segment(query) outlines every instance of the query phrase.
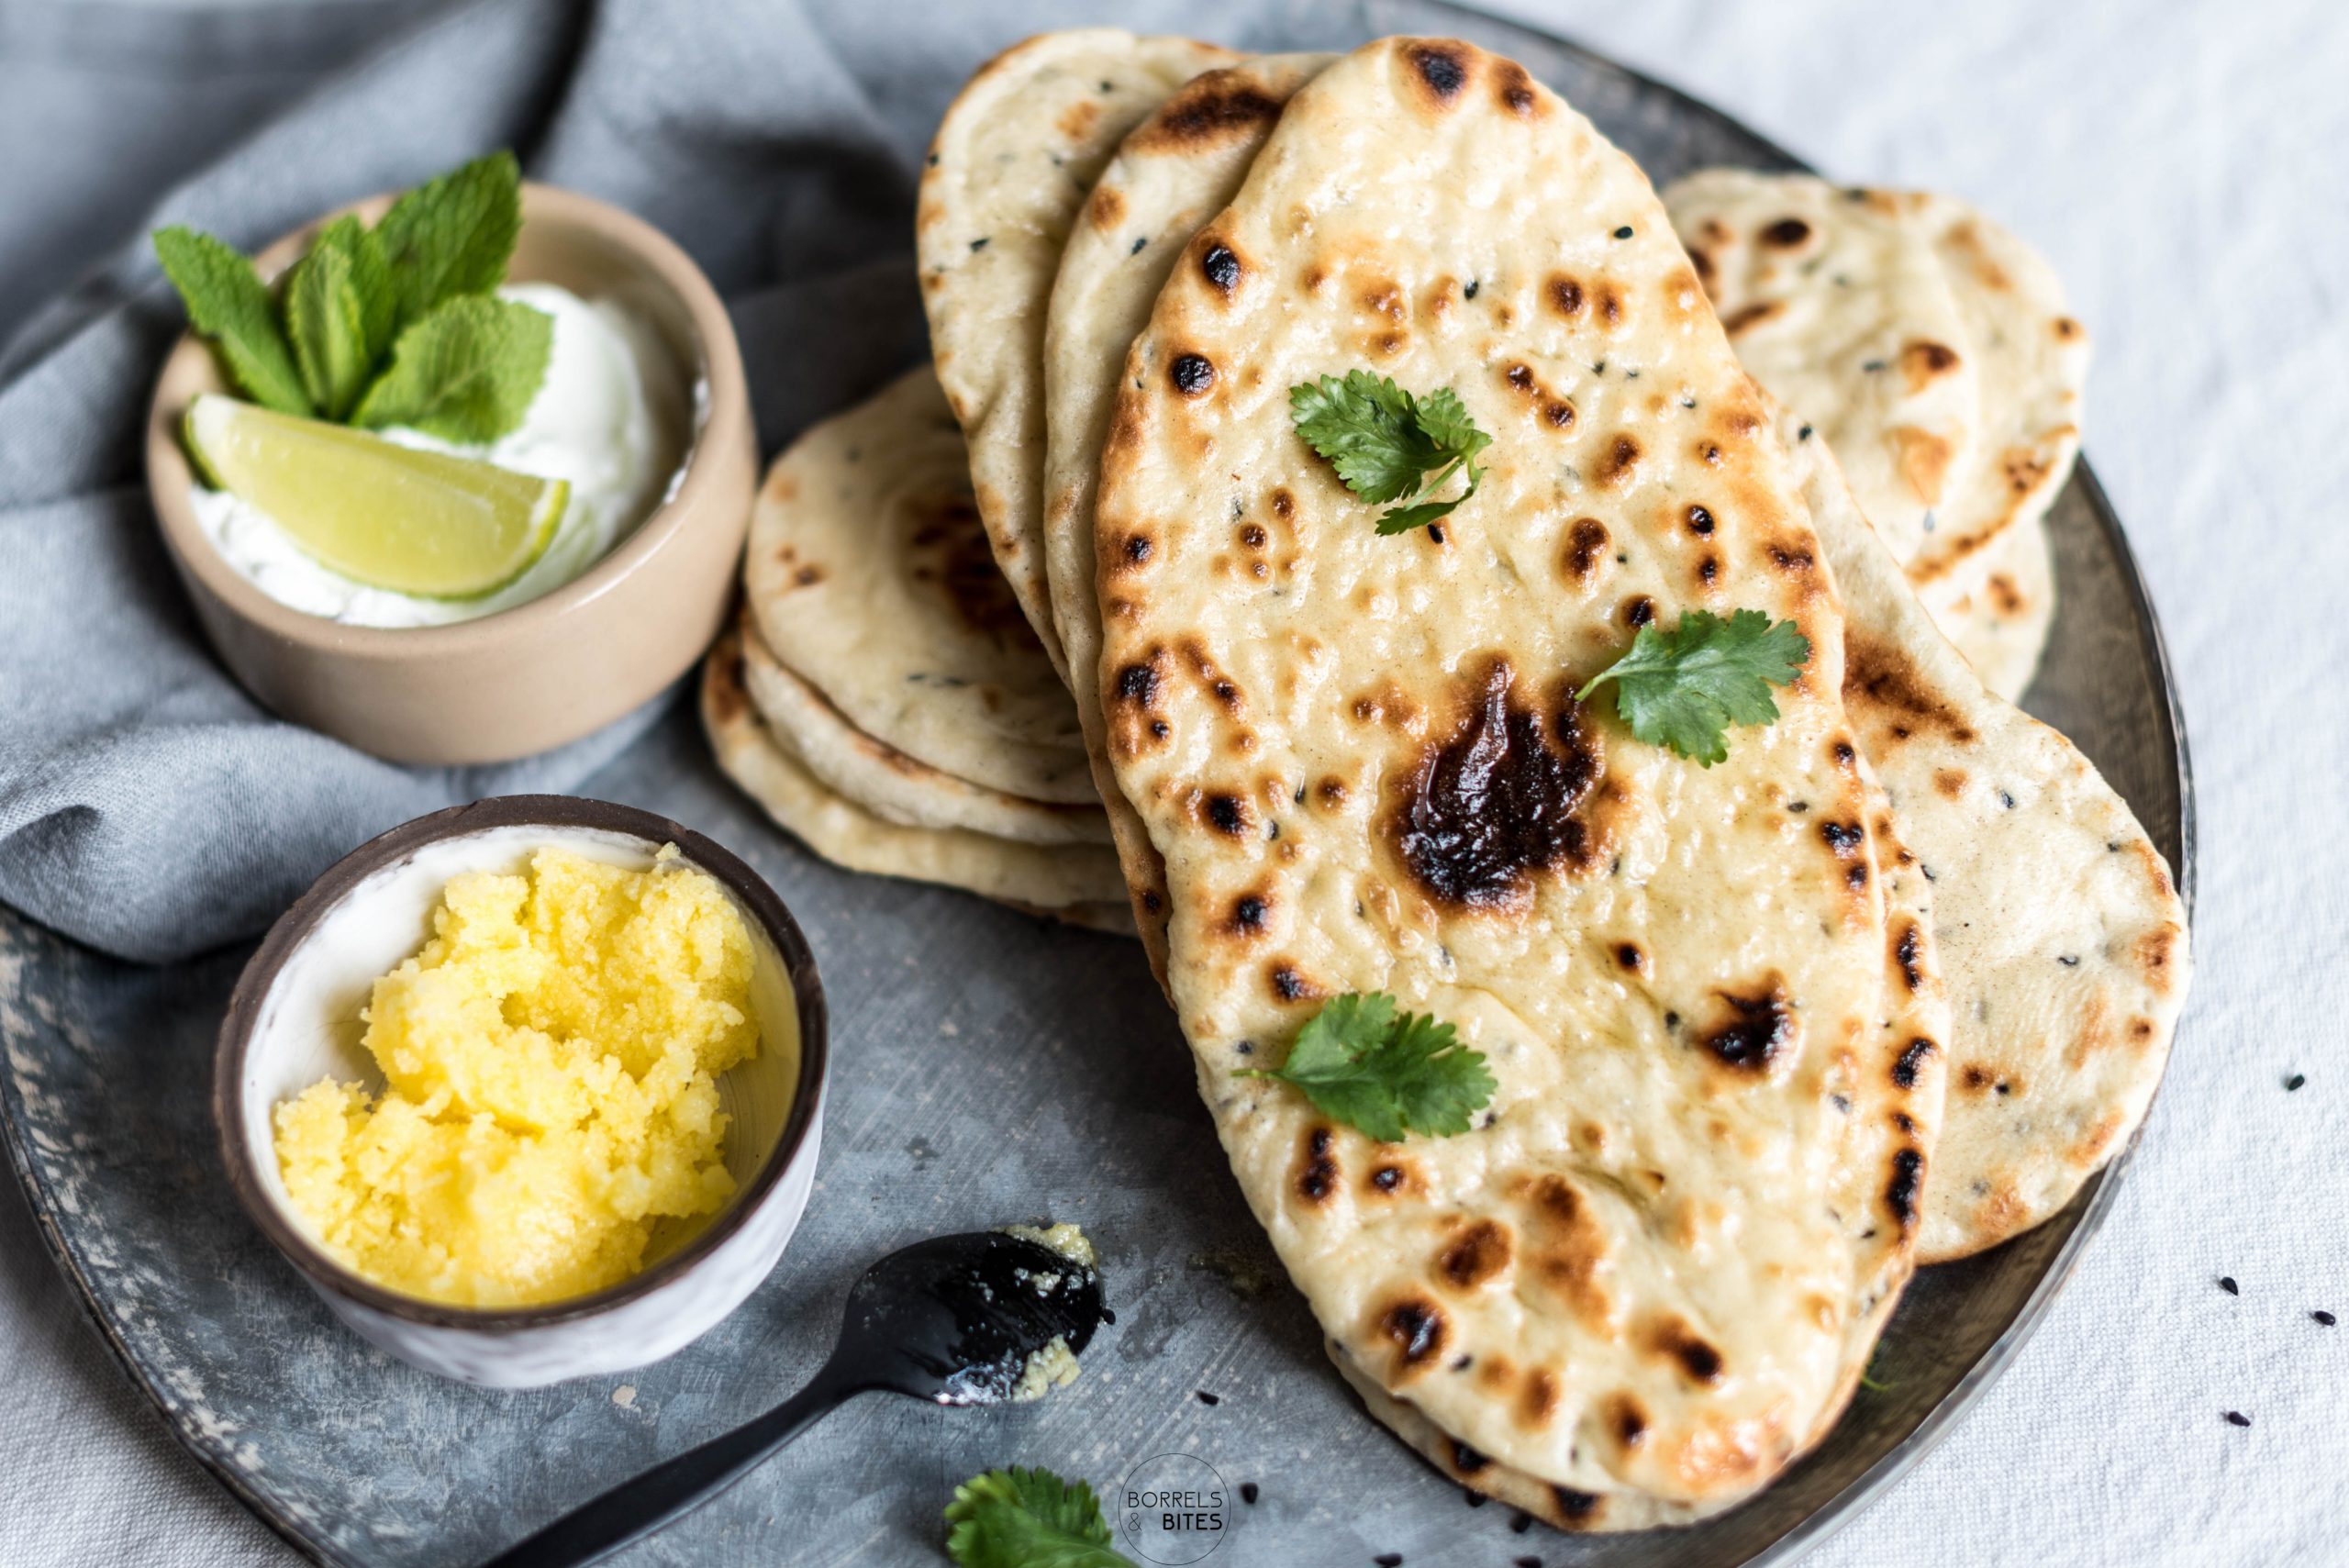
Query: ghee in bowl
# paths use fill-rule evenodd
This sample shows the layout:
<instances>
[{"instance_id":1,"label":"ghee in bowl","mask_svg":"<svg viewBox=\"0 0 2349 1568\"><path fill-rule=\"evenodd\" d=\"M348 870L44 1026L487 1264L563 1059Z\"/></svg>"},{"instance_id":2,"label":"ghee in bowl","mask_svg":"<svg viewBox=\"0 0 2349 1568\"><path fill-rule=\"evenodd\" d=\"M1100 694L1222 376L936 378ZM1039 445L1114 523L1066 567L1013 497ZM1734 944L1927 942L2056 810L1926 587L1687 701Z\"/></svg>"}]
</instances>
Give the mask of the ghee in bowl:
<instances>
[{"instance_id":1,"label":"ghee in bowl","mask_svg":"<svg viewBox=\"0 0 2349 1568\"><path fill-rule=\"evenodd\" d=\"M816 1184L829 1058L828 1011L811 946L773 888L728 850L679 823L630 806L572 797L516 796L451 808L395 828L338 862L275 924L240 976L222 1024L212 1095L228 1178L255 1226L344 1323L384 1351L438 1374L491 1386L524 1387L639 1367L674 1352L740 1306L780 1260Z\"/></svg>"},{"instance_id":2,"label":"ghee in bowl","mask_svg":"<svg viewBox=\"0 0 2349 1568\"><path fill-rule=\"evenodd\" d=\"M715 1077L757 1054L760 1035L749 995L754 960L749 927L717 880L665 846L645 872L598 862L558 846L538 850L518 873L465 872L449 881L432 915L432 940L372 986L362 1044L384 1078L382 1091L325 1077L274 1109L276 1159L290 1205L328 1255L378 1284L424 1298L473 1307L536 1305L588 1294L630 1278L643 1264L659 1229L714 1215L737 1188L722 1160L729 1118L720 1107Z\"/></svg>"}]
</instances>

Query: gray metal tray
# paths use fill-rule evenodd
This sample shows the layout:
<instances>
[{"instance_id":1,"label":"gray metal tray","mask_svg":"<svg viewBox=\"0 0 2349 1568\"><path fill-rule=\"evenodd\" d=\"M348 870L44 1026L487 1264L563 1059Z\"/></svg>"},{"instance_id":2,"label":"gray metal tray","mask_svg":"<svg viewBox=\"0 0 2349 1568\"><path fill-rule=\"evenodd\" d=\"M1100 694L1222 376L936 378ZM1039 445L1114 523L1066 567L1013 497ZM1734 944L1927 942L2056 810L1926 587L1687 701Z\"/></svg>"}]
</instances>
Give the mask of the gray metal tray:
<instances>
[{"instance_id":1,"label":"gray metal tray","mask_svg":"<svg viewBox=\"0 0 2349 1568\"><path fill-rule=\"evenodd\" d=\"M321 1563L373 1568L474 1562L579 1500L765 1407L807 1374L828 1345L849 1281L870 1258L920 1235L1046 1216L1080 1219L1101 1240L1119 1322L1088 1355L1081 1382L1032 1408L953 1413L875 1396L851 1405L732 1493L618 1561L895 1564L941 1561L939 1513L958 1480L1001 1462L1041 1463L1110 1488L1154 1455L1189 1453L1258 1500L1232 1504L1218 1564L1346 1564L1397 1551L1414 1566L1495 1563L1531 1551L1551 1565L1787 1563L1905 1473L2014 1358L2109 1209L2127 1153L2053 1222L1986 1256L1920 1273L1883 1340L1884 1392L1864 1391L1827 1442L1754 1503L1695 1529L1607 1539L1512 1534L1508 1508L1469 1509L1461 1493L1364 1418L1323 1357L1317 1330L1247 1212L1195 1094L1187 1051L1134 944L1028 919L953 893L841 873L803 851L721 780L683 709L582 792L655 809L726 842L771 880L809 931L836 1011L835 1073L822 1165L806 1222L774 1275L737 1315L680 1355L633 1375L517 1396L455 1386L391 1362L339 1328L232 1205L206 1111L215 1030L244 950L160 970L107 961L0 909L0 1129L45 1238L100 1333L192 1453L284 1537ZM2074 738L2129 801L2192 895L2194 820L2186 747L2158 628L2116 518L2085 463L2052 515L2062 603L2044 671L2027 706ZM1343 6L1296 3L1232 41L1254 48L1339 48L1386 31L1455 33L1508 51L1562 91L1662 181L1707 162L1792 168L1792 158L1713 110L1568 44L1427 1Z\"/></svg>"}]
</instances>

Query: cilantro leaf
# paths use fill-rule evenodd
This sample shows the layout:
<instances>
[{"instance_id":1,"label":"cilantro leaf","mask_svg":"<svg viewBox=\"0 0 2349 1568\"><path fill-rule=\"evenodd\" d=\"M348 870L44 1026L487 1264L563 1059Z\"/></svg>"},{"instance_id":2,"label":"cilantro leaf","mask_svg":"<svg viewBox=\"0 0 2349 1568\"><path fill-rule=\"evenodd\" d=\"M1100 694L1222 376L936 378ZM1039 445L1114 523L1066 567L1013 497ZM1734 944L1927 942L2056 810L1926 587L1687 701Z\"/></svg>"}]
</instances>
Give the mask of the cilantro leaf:
<instances>
[{"instance_id":1,"label":"cilantro leaf","mask_svg":"<svg viewBox=\"0 0 2349 1568\"><path fill-rule=\"evenodd\" d=\"M449 300L399 333L389 365L365 392L349 422L373 429L394 425L408 426L454 442L486 444L518 427L543 382L551 348L552 320L541 311L495 297L470 295Z\"/></svg>"},{"instance_id":2,"label":"cilantro leaf","mask_svg":"<svg viewBox=\"0 0 2349 1568\"><path fill-rule=\"evenodd\" d=\"M163 270L181 295L195 330L211 340L231 381L257 404L277 412L308 417L315 409L278 322L270 292L248 260L217 238L179 226L155 231L153 243Z\"/></svg>"},{"instance_id":3,"label":"cilantro leaf","mask_svg":"<svg viewBox=\"0 0 2349 1568\"><path fill-rule=\"evenodd\" d=\"M338 421L345 417L372 376L378 360L388 344L390 305L381 249L373 235L355 217L344 217L328 225L288 274L283 300L286 328L306 392L324 417Z\"/></svg>"},{"instance_id":4,"label":"cilantro leaf","mask_svg":"<svg viewBox=\"0 0 2349 1568\"><path fill-rule=\"evenodd\" d=\"M501 284L521 226L518 166L511 151L500 151L475 160L402 195L375 228L389 267L394 331L404 330L451 298L487 294Z\"/></svg>"},{"instance_id":5,"label":"cilantro leaf","mask_svg":"<svg viewBox=\"0 0 2349 1568\"><path fill-rule=\"evenodd\" d=\"M1455 392L1446 386L1418 398L1390 379L1356 369L1341 379L1329 375L1291 387L1292 421L1300 437L1334 469L1341 482L1357 496L1375 505L1416 496L1416 504L1383 512L1375 529L1381 536L1403 533L1436 522L1475 495L1483 475L1474 461L1490 443L1491 437L1477 428ZM1439 501L1427 498L1464 470L1467 485L1459 496Z\"/></svg>"},{"instance_id":6,"label":"cilantro leaf","mask_svg":"<svg viewBox=\"0 0 2349 1568\"><path fill-rule=\"evenodd\" d=\"M1429 1016L1397 1013L1395 998L1386 993L1349 994L1334 997L1299 1031L1281 1068L1243 1070L1236 1075L1273 1078L1297 1086L1321 1112L1381 1141L1400 1141L1408 1131L1448 1137L1468 1131L1472 1115L1488 1104L1497 1086L1482 1054L1460 1045L1453 1026Z\"/></svg>"},{"instance_id":7,"label":"cilantro leaf","mask_svg":"<svg viewBox=\"0 0 2349 1568\"><path fill-rule=\"evenodd\" d=\"M1013 1468L987 1472L959 1485L943 1516L950 1528L946 1553L963 1568L1135 1568L1130 1560L1111 1549L1111 1533L1090 1486L1082 1480L1070 1484L1047 1470Z\"/></svg>"},{"instance_id":8,"label":"cilantro leaf","mask_svg":"<svg viewBox=\"0 0 2349 1568\"><path fill-rule=\"evenodd\" d=\"M1772 624L1762 611L1742 608L1725 619L1703 610L1689 610L1671 633L1642 627L1631 649L1575 695L1578 703L1609 680L1617 684L1619 715L1639 739L1709 766L1727 758L1726 728L1769 723L1779 716L1769 687L1792 682L1810 657L1810 643L1791 619Z\"/></svg>"}]
</instances>

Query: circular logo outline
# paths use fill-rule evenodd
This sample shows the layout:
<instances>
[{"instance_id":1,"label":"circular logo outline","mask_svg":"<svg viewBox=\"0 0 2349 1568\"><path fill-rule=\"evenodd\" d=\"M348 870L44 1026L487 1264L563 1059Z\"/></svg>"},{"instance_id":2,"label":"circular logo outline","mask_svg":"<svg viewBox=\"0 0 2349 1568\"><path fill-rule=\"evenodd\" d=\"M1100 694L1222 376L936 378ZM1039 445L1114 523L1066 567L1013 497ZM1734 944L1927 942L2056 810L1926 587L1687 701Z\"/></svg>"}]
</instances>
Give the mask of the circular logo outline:
<instances>
[{"instance_id":1,"label":"circular logo outline","mask_svg":"<svg viewBox=\"0 0 2349 1568\"><path fill-rule=\"evenodd\" d=\"M1232 1490L1218 1470L1197 1454L1171 1451L1151 1457L1133 1466L1119 1484L1114 1507L1119 1534L1130 1549L1148 1562L1174 1568L1200 1562L1216 1552L1230 1531ZM1213 1504L1206 1503L1208 1488L1167 1486L1175 1477L1154 1478L1137 1486L1137 1477L1169 1462L1195 1467L1212 1482ZM1186 1505L1176 1509L1184 1518L1208 1515L1218 1522L1213 1529L1182 1527L1170 1530L1163 1523L1170 1515L1163 1506L1145 1505L1144 1498L1159 1498L1171 1490ZM1205 1540L1203 1549L1185 1554L1183 1548L1197 1539Z\"/></svg>"}]
</instances>

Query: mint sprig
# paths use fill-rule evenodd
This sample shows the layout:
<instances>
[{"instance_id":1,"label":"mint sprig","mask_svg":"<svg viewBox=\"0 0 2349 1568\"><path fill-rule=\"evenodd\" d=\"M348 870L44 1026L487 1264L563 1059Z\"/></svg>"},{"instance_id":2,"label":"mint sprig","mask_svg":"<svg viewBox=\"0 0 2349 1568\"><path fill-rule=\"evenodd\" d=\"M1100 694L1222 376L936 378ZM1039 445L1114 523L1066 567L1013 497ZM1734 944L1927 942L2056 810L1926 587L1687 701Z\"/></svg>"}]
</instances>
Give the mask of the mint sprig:
<instances>
[{"instance_id":1,"label":"mint sprig","mask_svg":"<svg viewBox=\"0 0 2349 1568\"><path fill-rule=\"evenodd\" d=\"M248 260L214 237L174 226L154 234L159 260L184 300L195 330L211 340L230 381L254 402L278 412L366 426L408 425L457 443L488 444L518 426L545 376L552 322L543 313L495 298L520 229L519 169L511 153L499 151L468 163L401 195L373 229L350 215L325 225L273 296Z\"/></svg>"},{"instance_id":2,"label":"mint sprig","mask_svg":"<svg viewBox=\"0 0 2349 1568\"><path fill-rule=\"evenodd\" d=\"M1728 727L1765 724L1779 717L1770 687L1792 683L1810 658L1810 643L1792 619L1772 623L1761 610L1740 609L1725 619L1704 610L1688 610L1671 632L1642 627L1630 650L1575 693L1575 702L1585 702L1603 683L1616 683L1618 714L1642 742L1664 746L1707 767L1726 760Z\"/></svg>"},{"instance_id":3,"label":"mint sprig","mask_svg":"<svg viewBox=\"0 0 2349 1568\"><path fill-rule=\"evenodd\" d=\"M1361 499L1378 505L1413 495L1421 499L1381 514L1375 531L1382 536L1405 533L1438 521L1475 494L1483 473L1474 462L1493 439L1476 427L1456 393L1447 386L1416 397L1391 379L1357 369L1341 379L1328 375L1290 388L1292 421L1301 439L1333 467L1341 482ZM1425 499L1464 471L1467 484L1459 495L1442 500Z\"/></svg>"},{"instance_id":4,"label":"mint sprig","mask_svg":"<svg viewBox=\"0 0 2349 1568\"><path fill-rule=\"evenodd\" d=\"M950 1558L963 1568L1135 1568L1130 1560L1111 1549L1112 1535L1095 1496L1085 1481L1067 1482L1048 1470L1013 1467L987 1472L962 1484L943 1514L949 1529L946 1549Z\"/></svg>"},{"instance_id":5,"label":"mint sprig","mask_svg":"<svg viewBox=\"0 0 2349 1568\"><path fill-rule=\"evenodd\" d=\"M1453 1026L1429 1016L1400 1013L1391 994L1347 994L1333 998L1299 1031L1280 1068L1242 1070L1234 1075L1265 1077L1286 1082L1301 1090L1319 1111L1381 1141L1399 1141L1410 1131L1446 1137L1469 1131L1473 1114L1487 1106L1497 1086L1482 1054L1461 1045Z\"/></svg>"}]
</instances>

